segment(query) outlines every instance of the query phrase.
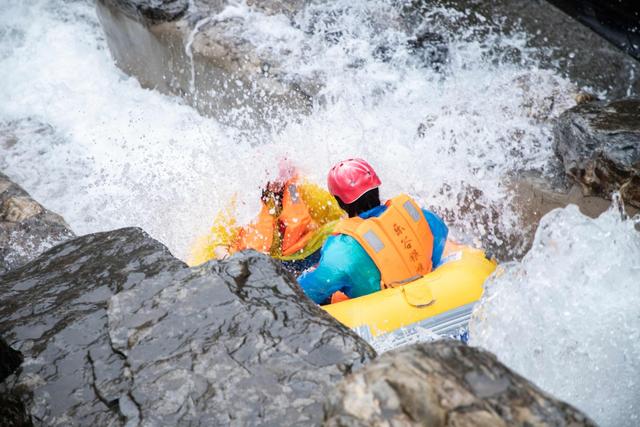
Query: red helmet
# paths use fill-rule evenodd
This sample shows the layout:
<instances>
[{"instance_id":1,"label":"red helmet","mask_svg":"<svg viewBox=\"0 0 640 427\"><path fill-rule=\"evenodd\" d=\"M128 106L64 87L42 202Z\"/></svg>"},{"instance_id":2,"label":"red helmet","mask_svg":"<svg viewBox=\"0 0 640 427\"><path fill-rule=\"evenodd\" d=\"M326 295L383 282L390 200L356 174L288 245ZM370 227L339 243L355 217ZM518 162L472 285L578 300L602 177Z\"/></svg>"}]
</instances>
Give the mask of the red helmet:
<instances>
[{"instance_id":1,"label":"red helmet","mask_svg":"<svg viewBox=\"0 0 640 427\"><path fill-rule=\"evenodd\" d=\"M348 159L335 164L330 170L328 176L328 189L331 194L338 197L344 204L351 204L368 191L381 186L381 181L369 163L362 159Z\"/></svg>"}]
</instances>

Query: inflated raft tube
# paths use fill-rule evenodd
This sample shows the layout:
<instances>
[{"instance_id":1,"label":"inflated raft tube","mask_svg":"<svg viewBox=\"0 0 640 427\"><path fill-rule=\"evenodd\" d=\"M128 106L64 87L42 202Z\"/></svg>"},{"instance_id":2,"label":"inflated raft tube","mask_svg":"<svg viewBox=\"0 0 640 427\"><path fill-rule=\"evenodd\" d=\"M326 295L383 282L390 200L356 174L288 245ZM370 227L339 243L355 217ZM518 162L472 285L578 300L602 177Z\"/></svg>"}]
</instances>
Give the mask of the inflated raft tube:
<instances>
[{"instance_id":1,"label":"inflated raft tube","mask_svg":"<svg viewBox=\"0 0 640 427\"><path fill-rule=\"evenodd\" d=\"M412 282L398 287L386 289L372 294L321 307L346 326L355 330L363 337L373 337L405 327L422 326L438 334L447 334L455 332L468 323L473 307L482 295L484 281L496 268L496 262L486 255L484 251L465 246L449 245L448 253L439 266L430 273Z\"/></svg>"}]
</instances>

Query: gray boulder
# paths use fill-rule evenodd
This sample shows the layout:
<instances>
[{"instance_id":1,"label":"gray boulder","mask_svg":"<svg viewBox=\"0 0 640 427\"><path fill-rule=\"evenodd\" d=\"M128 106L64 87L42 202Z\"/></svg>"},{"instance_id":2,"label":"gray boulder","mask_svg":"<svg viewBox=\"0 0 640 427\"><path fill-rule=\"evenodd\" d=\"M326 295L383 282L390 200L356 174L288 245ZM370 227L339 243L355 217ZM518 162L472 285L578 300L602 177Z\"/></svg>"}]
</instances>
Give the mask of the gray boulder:
<instances>
[{"instance_id":1,"label":"gray boulder","mask_svg":"<svg viewBox=\"0 0 640 427\"><path fill-rule=\"evenodd\" d=\"M150 22L168 22L178 19L184 15L189 6L189 0L112 0L111 3L118 6L122 12L133 19L140 20L147 20Z\"/></svg>"},{"instance_id":2,"label":"gray boulder","mask_svg":"<svg viewBox=\"0 0 640 427\"><path fill-rule=\"evenodd\" d=\"M360 371L344 379L329 397L326 404L327 410L326 426L457 426L561 426L596 426L585 415L567 404L553 398L504 366L492 354L456 341L439 341L431 343L425 343L399 349L386 353Z\"/></svg>"},{"instance_id":3,"label":"gray boulder","mask_svg":"<svg viewBox=\"0 0 640 427\"><path fill-rule=\"evenodd\" d=\"M291 277L273 260L255 253L240 254L225 262L212 262L190 269L163 246L138 229L131 228L83 236L57 246L30 263L3 276L0 291L0 334L25 355L25 362L12 390L26 400L29 413L37 424L122 425L128 422L145 425L316 424L324 417L322 402L331 385L376 354L369 346L304 297Z\"/></svg>"},{"instance_id":4,"label":"gray boulder","mask_svg":"<svg viewBox=\"0 0 640 427\"><path fill-rule=\"evenodd\" d=\"M62 217L48 210L31 198L29 194L3 174L0 172L0 275L33 259L54 245L73 237L73 233Z\"/></svg>"},{"instance_id":5,"label":"gray boulder","mask_svg":"<svg viewBox=\"0 0 640 427\"><path fill-rule=\"evenodd\" d=\"M300 82L285 73L279 66L280 59L267 52L259 52L253 44L241 35L247 24L239 17L211 18L227 6L227 1L213 0L188 2L184 0L167 1L151 0L98 0L96 4L99 19L105 32L107 43L117 65L128 74L136 77L142 86L159 90L164 93L180 96L202 113L215 117L225 123L233 123L239 127L268 123L283 111L307 111L311 105L311 86L302 89ZM267 14L290 13L302 2L276 0L253 4L257 9Z\"/></svg>"},{"instance_id":6,"label":"gray boulder","mask_svg":"<svg viewBox=\"0 0 640 427\"><path fill-rule=\"evenodd\" d=\"M597 102L585 103L572 108L561 115L554 128L555 141L554 148L556 153L562 161L566 174L580 184L585 195L597 195L609 198L614 191L619 191L624 201L636 207L640 207L640 98L626 98L610 102Z\"/></svg>"}]
</instances>

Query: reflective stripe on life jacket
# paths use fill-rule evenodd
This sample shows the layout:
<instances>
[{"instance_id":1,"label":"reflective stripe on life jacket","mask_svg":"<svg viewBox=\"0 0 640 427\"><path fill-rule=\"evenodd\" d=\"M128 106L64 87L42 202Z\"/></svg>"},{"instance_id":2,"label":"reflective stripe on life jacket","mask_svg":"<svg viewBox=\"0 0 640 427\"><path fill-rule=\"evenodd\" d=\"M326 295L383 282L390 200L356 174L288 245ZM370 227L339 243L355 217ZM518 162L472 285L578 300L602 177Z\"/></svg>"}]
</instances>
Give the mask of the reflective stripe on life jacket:
<instances>
[{"instance_id":1,"label":"reflective stripe on life jacket","mask_svg":"<svg viewBox=\"0 0 640 427\"><path fill-rule=\"evenodd\" d=\"M282 211L278 219L278 225L282 236L281 245L281 253L285 256L291 255L303 249L312 237L314 232L318 227L312 218L306 205L300 196L297 185L291 181L286 183L284 190L282 205Z\"/></svg>"},{"instance_id":2,"label":"reflective stripe on life jacket","mask_svg":"<svg viewBox=\"0 0 640 427\"><path fill-rule=\"evenodd\" d=\"M334 234L346 234L356 239L375 263L381 274L381 288L395 287L416 279L430 272L432 268L431 259L432 255L434 238L428 223L420 207L409 196L401 195L390 200L386 203L387 209L378 217L363 219L359 217L351 218L341 221L334 230Z\"/></svg>"}]
</instances>

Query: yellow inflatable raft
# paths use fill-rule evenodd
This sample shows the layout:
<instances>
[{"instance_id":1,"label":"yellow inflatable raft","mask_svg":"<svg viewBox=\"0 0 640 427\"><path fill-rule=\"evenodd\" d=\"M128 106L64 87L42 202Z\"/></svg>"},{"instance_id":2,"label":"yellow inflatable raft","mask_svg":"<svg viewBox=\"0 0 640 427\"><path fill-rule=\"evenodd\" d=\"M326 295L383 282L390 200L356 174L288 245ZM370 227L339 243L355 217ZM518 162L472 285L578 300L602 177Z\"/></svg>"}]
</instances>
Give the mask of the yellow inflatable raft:
<instances>
[{"instance_id":1,"label":"yellow inflatable raft","mask_svg":"<svg viewBox=\"0 0 640 427\"><path fill-rule=\"evenodd\" d=\"M467 324L474 305L481 297L485 280L496 268L496 262L487 258L484 251L465 246L452 245L448 244L447 254L440 266L426 276L400 287L392 288L361 297L323 306L326 311L346 326L355 330L363 337L374 337L406 326L421 326L439 334L455 333L461 327Z\"/></svg>"},{"instance_id":2,"label":"yellow inflatable raft","mask_svg":"<svg viewBox=\"0 0 640 427\"><path fill-rule=\"evenodd\" d=\"M473 306L482 295L484 281L496 268L495 262L488 259L483 251L447 242L444 259L440 266L428 275L403 286L384 290L365 296L329 305L323 306L326 311L348 327L354 329L364 338L373 337L407 326L422 326L440 334L454 333L468 322ZM286 257L280 255L277 244L270 254L274 258L287 261L302 259L318 250L343 213L331 195L319 186L303 182L298 188L314 220L321 226L302 252ZM218 214L209 233L197 239L193 247L189 265L197 265L211 259L227 256L240 227L235 221L233 200L227 209Z\"/></svg>"}]
</instances>

